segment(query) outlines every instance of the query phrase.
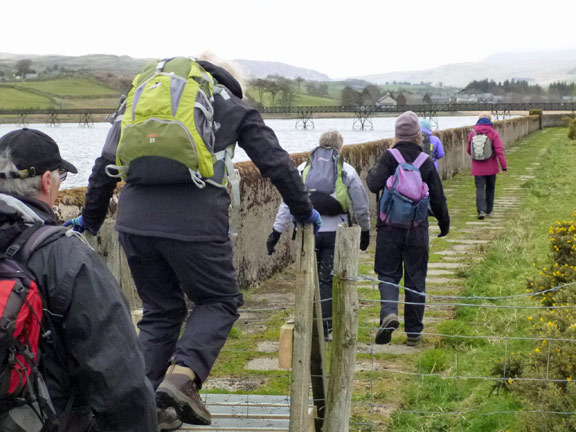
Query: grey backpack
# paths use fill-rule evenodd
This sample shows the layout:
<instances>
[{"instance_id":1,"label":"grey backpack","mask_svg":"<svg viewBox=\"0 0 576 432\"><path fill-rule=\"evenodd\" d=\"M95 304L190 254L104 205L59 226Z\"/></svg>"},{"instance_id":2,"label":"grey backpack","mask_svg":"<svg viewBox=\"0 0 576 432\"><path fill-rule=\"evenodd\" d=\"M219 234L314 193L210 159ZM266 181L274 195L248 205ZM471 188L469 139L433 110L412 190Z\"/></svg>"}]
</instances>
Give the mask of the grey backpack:
<instances>
[{"instance_id":1,"label":"grey backpack","mask_svg":"<svg viewBox=\"0 0 576 432\"><path fill-rule=\"evenodd\" d=\"M485 134L477 134L473 128L472 132L474 135L471 141L471 154L472 160L481 161L487 160L491 158L493 154L492 143L489 137Z\"/></svg>"}]
</instances>

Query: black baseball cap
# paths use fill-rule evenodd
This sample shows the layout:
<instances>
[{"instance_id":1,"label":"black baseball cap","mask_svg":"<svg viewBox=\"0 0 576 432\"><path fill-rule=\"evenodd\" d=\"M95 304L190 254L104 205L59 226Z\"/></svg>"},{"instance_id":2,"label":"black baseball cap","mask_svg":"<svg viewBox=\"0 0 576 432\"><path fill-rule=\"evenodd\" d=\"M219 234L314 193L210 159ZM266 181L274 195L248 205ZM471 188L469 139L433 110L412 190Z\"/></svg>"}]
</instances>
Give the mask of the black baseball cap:
<instances>
[{"instance_id":1,"label":"black baseball cap","mask_svg":"<svg viewBox=\"0 0 576 432\"><path fill-rule=\"evenodd\" d=\"M63 169L68 172L75 174L78 172L77 168L71 163L63 159L60 154L58 146L54 140L46 134L40 131L33 129L23 128L6 134L0 138L0 151L8 149L13 162L18 170L18 173L10 173L10 177L17 178L25 178L40 175L47 171L53 171L57 169Z\"/></svg>"}]
</instances>

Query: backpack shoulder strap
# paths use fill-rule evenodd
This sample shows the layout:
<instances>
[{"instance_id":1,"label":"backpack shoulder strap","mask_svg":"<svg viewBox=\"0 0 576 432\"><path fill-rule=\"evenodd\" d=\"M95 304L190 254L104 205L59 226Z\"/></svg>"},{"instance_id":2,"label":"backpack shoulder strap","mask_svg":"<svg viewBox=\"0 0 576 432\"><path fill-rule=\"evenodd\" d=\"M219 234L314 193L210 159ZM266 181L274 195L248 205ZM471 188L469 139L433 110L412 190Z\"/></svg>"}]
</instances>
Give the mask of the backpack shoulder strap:
<instances>
[{"instance_id":1,"label":"backpack shoulder strap","mask_svg":"<svg viewBox=\"0 0 576 432\"><path fill-rule=\"evenodd\" d=\"M398 149L391 148L393 149L388 149L388 150L392 155L396 161L400 164L405 164L406 162L404 158Z\"/></svg>"},{"instance_id":2,"label":"backpack shoulder strap","mask_svg":"<svg viewBox=\"0 0 576 432\"><path fill-rule=\"evenodd\" d=\"M36 226L36 224L22 233L12 245L19 244L18 249L11 256L24 264L26 264L32 253L45 243L47 239L57 233L60 233L59 237L64 235L69 229L65 227L56 225L44 225ZM26 234L25 238L22 237Z\"/></svg>"},{"instance_id":3,"label":"backpack shoulder strap","mask_svg":"<svg viewBox=\"0 0 576 432\"><path fill-rule=\"evenodd\" d=\"M423 164L430 156L427 154L423 152L421 152L414 162L411 164L417 168L420 168Z\"/></svg>"}]
</instances>

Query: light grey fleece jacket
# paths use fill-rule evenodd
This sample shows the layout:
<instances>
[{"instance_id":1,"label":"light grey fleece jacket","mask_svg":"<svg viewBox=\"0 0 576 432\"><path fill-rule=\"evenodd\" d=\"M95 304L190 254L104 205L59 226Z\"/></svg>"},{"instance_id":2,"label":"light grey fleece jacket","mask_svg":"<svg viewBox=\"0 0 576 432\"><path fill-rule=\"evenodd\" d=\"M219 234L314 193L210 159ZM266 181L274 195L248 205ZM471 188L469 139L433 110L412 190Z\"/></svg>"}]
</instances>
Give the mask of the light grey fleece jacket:
<instances>
[{"instance_id":1,"label":"light grey fleece jacket","mask_svg":"<svg viewBox=\"0 0 576 432\"><path fill-rule=\"evenodd\" d=\"M369 203L367 193L359 176L355 169L344 161L342 172L343 181L348 190L351 203L350 213L354 213L356 221L363 231L368 231L370 228ZM275 231L282 233L292 224L292 217L288 207L283 201L279 208L273 227ZM321 215L322 223L319 232L336 232L339 224L348 223L348 214L339 214L341 215L331 216ZM297 167L301 177L307 162L305 162Z\"/></svg>"}]
</instances>

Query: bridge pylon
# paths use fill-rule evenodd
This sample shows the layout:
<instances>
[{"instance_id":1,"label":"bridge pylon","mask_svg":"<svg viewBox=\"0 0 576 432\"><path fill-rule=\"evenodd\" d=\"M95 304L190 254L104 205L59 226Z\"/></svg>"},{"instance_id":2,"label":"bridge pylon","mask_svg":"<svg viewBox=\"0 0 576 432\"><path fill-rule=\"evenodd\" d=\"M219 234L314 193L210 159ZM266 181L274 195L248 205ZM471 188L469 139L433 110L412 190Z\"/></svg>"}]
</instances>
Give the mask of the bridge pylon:
<instances>
[{"instance_id":1,"label":"bridge pylon","mask_svg":"<svg viewBox=\"0 0 576 432\"><path fill-rule=\"evenodd\" d=\"M494 109L490 111L495 120L504 120L511 117L510 109L505 109L497 110L499 109Z\"/></svg>"},{"instance_id":2,"label":"bridge pylon","mask_svg":"<svg viewBox=\"0 0 576 432\"><path fill-rule=\"evenodd\" d=\"M309 108L305 109L299 109L297 113L299 119L296 123L295 128L301 130L314 129L315 125L312 119L313 114L312 109Z\"/></svg>"},{"instance_id":3,"label":"bridge pylon","mask_svg":"<svg viewBox=\"0 0 576 432\"><path fill-rule=\"evenodd\" d=\"M369 130L374 130L373 124L371 119L373 116L373 107L369 106L359 106L355 111L356 118L355 119L352 126L354 130L362 130L360 131Z\"/></svg>"},{"instance_id":4,"label":"bridge pylon","mask_svg":"<svg viewBox=\"0 0 576 432\"><path fill-rule=\"evenodd\" d=\"M47 125L53 127L57 127L61 126L59 118L58 113L54 111L50 111L48 114L48 118Z\"/></svg>"},{"instance_id":5,"label":"bridge pylon","mask_svg":"<svg viewBox=\"0 0 576 432\"><path fill-rule=\"evenodd\" d=\"M27 126L28 124L28 122L27 113L20 113L19 116L19 125L23 127Z\"/></svg>"},{"instance_id":6,"label":"bridge pylon","mask_svg":"<svg viewBox=\"0 0 576 432\"><path fill-rule=\"evenodd\" d=\"M423 109L425 110L419 110L418 113L419 113L421 118L426 119L432 124L433 128L437 130L439 129L438 122L438 118L437 111L435 110L429 110Z\"/></svg>"},{"instance_id":7,"label":"bridge pylon","mask_svg":"<svg viewBox=\"0 0 576 432\"><path fill-rule=\"evenodd\" d=\"M94 123L92 115L92 113L87 111L85 112L80 113L79 126L82 127L93 127Z\"/></svg>"}]
</instances>

